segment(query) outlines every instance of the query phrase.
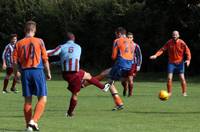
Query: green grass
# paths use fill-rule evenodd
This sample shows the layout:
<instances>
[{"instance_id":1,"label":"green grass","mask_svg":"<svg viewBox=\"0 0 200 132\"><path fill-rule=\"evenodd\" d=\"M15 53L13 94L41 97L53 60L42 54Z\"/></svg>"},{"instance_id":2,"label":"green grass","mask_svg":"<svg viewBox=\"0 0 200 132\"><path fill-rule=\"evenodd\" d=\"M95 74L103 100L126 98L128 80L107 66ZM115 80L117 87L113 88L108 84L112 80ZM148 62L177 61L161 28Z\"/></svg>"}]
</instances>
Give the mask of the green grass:
<instances>
[{"instance_id":1,"label":"green grass","mask_svg":"<svg viewBox=\"0 0 200 132\"><path fill-rule=\"evenodd\" d=\"M114 105L113 101L109 93L104 93L92 86L86 88L81 90L77 107L75 111L75 117L71 119L65 117L65 113L68 107L70 98L70 93L66 89L66 83L63 81L58 79L56 80L48 81L48 101L45 113L39 122L41 132L199 132L200 128L199 121L200 123L200 83L189 81L188 84L188 96L184 98L181 94L181 90L179 82L175 81L173 87L173 95L168 101L160 101L157 96L159 91L165 88L165 81L152 82L136 81L134 87L134 96L130 98L124 97L123 98L125 109L120 111L111 111ZM25 128L23 114L23 99L20 92L19 94L9 93L11 94L0 94L0 132L10 132L23 131ZM120 84L116 83L118 89L122 94L122 88ZM21 90L21 86L19 84L17 87ZM1 85L2 83L2 77L1 79Z\"/></svg>"}]
</instances>

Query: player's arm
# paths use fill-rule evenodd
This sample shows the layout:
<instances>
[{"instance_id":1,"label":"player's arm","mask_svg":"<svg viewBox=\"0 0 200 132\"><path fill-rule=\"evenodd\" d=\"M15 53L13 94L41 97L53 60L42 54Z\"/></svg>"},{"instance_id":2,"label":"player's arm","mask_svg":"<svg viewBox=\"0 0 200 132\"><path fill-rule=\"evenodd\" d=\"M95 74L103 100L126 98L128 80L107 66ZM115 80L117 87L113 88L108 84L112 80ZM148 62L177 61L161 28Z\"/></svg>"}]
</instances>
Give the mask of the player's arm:
<instances>
[{"instance_id":1,"label":"player's arm","mask_svg":"<svg viewBox=\"0 0 200 132\"><path fill-rule=\"evenodd\" d=\"M6 63L6 55L5 55L7 50L7 46L6 46L2 54L2 62L3 60L2 68L5 70L7 66Z\"/></svg>"},{"instance_id":2,"label":"player's arm","mask_svg":"<svg viewBox=\"0 0 200 132\"><path fill-rule=\"evenodd\" d=\"M185 53L187 57L186 61L185 61L187 66L191 65L190 64L191 58L191 54L190 50L186 44L185 46Z\"/></svg>"},{"instance_id":3,"label":"player's arm","mask_svg":"<svg viewBox=\"0 0 200 132\"><path fill-rule=\"evenodd\" d=\"M17 77L18 72L17 74L18 70L18 48L16 43L13 53L13 67L14 75L16 75Z\"/></svg>"},{"instance_id":4,"label":"player's arm","mask_svg":"<svg viewBox=\"0 0 200 132\"><path fill-rule=\"evenodd\" d=\"M137 65L137 71L140 71L141 66L142 62L142 55L141 50L139 45L136 45L135 52L136 59Z\"/></svg>"},{"instance_id":5,"label":"player's arm","mask_svg":"<svg viewBox=\"0 0 200 132\"><path fill-rule=\"evenodd\" d=\"M56 56L60 54L61 50L61 46L57 46L56 48L51 50L47 50L48 57L49 56Z\"/></svg>"},{"instance_id":6,"label":"player's arm","mask_svg":"<svg viewBox=\"0 0 200 132\"><path fill-rule=\"evenodd\" d=\"M47 80L51 80L51 73L49 64L48 59L48 57L45 46L43 41L41 39L42 43L41 50L41 55L44 66L47 76Z\"/></svg>"},{"instance_id":7,"label":"player's arm","mask_svg":"<svg viewBox=\"0 0 200 132\"><path fill-rule=\"evenodd\" d=\"M163 54L165 50L166 51L168 48L168 43L166 43L163 47L156 52L157 53L151 56L150 55L150 59L155 59L159 56Z\"/></svg>"},{"instance_id":8,"label":"player's arm","mask_svg":"<svg viewBox=\"0 0 200 132\"><path fill-rule=\"evenodd\" d=\"M113 45L112 54L112 60L116 60L118 52L118 45L116 40Z\"/></svg>"}]
</instances>

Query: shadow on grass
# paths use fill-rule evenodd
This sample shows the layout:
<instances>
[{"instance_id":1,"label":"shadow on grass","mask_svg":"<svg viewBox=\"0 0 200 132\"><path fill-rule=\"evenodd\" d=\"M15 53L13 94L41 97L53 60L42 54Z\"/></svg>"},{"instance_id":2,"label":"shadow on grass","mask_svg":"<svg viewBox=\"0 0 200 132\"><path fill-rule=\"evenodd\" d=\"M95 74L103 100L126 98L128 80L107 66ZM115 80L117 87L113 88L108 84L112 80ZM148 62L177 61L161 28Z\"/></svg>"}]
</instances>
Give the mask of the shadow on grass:
<instances>
[{"instance_id":1,"label":"shadow on grass","mask_svg":"<svg viewBox=\"0 0 200 132\"><path fill-rule=\"evenodd\" d=\"M129 113L142 114L164 114L162 115L169 114L176 114L180 115L185 114L200 114L200 111L188 112L167 112L153 111L147 112L143 111L145 112L139 111L126 111Z\"/></svg>"},{"instance_id":2,"label":"shadow on grass","mask_svg":"<svg viewBox=\"0 0 200 132\"><path fill-rule=\"evenodd\" d=\"M0 128L0 132L25 132L25 130L13 129L4 128Z\"/></svg>"},{"instance_id":3,"label":"shadow on grass","mask_svg":"<svg viewBox=\"0 0 200 132\"><path fill-rule=\"evenodd\" d=\"M17 116L11 115L1 115L0 118L23 118L25 116L19 115L15 115Z\"/></svg>"}]
</instances>

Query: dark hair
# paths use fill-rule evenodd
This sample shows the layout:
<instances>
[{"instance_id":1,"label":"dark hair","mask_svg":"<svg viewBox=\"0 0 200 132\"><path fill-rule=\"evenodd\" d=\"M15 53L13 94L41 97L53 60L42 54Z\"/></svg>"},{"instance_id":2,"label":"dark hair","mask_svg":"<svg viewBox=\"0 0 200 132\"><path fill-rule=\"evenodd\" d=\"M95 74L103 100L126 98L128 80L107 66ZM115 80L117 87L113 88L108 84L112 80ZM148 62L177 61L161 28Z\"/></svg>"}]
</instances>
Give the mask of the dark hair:
<instances>
[{"instance_id":1,"label":"dark hair","mask_svg":"<svg viewBox=\"0 0 200 132\"><path fill-rule=\"evenodd\" d=\"M12 38L17 37L17 34L11 34L10 37L10 39L14 39Z\"/></svg>"},{"instance_id":2,"label":"dark hair","mask_svg":"<svg viewBox=\"0 0 200 132\"><path fill-rule=\"evenodd\" d=\"M118 27L115 31L117 33L126 34L126 29L122 27Z\"/></svg>"},{"instance_id":3,"label":"dark hair","mask_svg":"<svg viewBox=\"0 0 200 132\"><path fill-rule=\"evenodd\" d=\"M127 35L133 35L133 33L132 32L128 32Z\"/></svg>"},{"instance_id":4,"label":"dark hair","mask_svg":"<svg viewBox=\"0 0 200 132\"><path fill-rule=\"evenodd\" d=\"M75 40L75 35L71 32L67 32L67 40Z\"/></svg>"}]
</instances>

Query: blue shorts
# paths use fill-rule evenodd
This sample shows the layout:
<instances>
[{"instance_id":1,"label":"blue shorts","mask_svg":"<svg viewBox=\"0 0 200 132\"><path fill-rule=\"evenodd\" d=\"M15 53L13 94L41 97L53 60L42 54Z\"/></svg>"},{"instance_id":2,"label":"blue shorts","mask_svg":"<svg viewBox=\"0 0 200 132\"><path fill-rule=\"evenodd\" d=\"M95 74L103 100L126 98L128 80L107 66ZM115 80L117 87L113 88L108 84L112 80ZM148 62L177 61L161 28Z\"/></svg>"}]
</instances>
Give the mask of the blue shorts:
<instances>
[{"instance_id":1,"label":"blue shorts","mask_svg":"<svg viewBox=\"0 0 200 132\"><path fill-rule=\"evenodd\" d=\"M25 96L25 97L34 95L39 96L47 96L47 88L45 75L43 69L26 69L21 71L21 75L22 79L21 77L22 86L23 96Z\"/></svg>"},{"instance_id":2,"label":"blue shorts","mask_svg":"<svg viewBox=\"0 0 200 132\"><path fill-rule=\"evenodd\" d=\"M185 71L185 69L184 62L183 62L179 64L169 63L168 64L168 73L175 73L173 72L178 73L180 73L178 74L186 72Z\"/></svg>"},{"instance_id":3,"label":"blue shorts","mask_svg":"<svg viewBox=\"0 0 200 132\"><path fill-rule=\"evenodd\" d=\"M111 70L108 77L113 80L119 80L123 77L127 77L129 70L128 69L124 69L118 65L114 65Z\"/></svg>"}]
</instances>

